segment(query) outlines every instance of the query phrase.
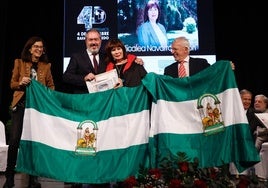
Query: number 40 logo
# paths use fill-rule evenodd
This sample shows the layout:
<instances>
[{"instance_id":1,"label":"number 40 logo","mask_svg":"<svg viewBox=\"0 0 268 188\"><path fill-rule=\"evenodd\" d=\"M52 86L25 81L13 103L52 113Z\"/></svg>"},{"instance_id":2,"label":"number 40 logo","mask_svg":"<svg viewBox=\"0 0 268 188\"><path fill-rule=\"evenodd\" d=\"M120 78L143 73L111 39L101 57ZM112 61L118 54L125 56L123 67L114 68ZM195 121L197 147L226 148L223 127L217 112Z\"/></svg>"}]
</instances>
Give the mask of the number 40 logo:
<instances>
[{"instance_id":1,"label":"number 40 logo","mask_svg":"<svg viewBox=\"0 0 268 188\"><path fill-rule=\"evenodd\" d=\"M106 14L104 10L102 10L100 6L84 6L82 10L80 12L77 18L77 24L84 24L85 28L86 31L92 28L92 24L99 24L103 23L106 19Z\"/></svg>"}]
</instances>

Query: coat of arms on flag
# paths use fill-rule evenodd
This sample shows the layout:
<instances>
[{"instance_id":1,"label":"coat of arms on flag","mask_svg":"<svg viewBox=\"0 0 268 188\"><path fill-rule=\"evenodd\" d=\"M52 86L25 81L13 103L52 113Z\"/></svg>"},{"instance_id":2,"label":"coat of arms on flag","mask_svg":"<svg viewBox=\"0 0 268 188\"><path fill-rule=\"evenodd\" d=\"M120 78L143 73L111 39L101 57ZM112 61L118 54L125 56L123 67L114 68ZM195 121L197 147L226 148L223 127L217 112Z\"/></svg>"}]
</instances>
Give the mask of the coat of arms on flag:
<instances>
[{"instance_id":1,"label":"coat of arms on flag","mask_svg":"<svg viewBox=\"0 0 268 188\"><path fill-rule=\"evenodd\" d=\"M86 120L80 123L79 124L77 128L77 143L75 151L78 153L76 154L94 155L96 154L96 150L97 134L98 129L97 125L94 121L88 120Z\"/></svg>"},{"instance_id":2,"label":"coat of arms on flag","mask_svg":"<svg viewBox=\"0 0 268 188\"><path fill-rule=\"evenodd\" d=\"M223 131L224 129L224 124L222 116L221 108L220 104L222 103L219 100L216 95L210 94L209 93L202 95L197 101L197 107L199 111L200 116L202 121L203 127L203 132L204 130L205 135L208 135Z\"/></svg>"}]
</instances>

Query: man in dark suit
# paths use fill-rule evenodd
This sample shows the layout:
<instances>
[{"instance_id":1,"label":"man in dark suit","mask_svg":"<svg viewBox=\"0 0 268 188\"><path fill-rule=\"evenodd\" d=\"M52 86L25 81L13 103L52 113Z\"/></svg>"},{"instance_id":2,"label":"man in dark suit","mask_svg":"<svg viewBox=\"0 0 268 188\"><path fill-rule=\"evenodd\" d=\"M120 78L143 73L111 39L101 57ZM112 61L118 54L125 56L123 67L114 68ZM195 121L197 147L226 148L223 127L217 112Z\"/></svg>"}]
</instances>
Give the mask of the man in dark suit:
<instances>
[{"instance_id":1,"label":"man in dark suit","mask_svg":"<svg viewBox=\"0 0 268 188\"><path fill-rule=\"evenodd\" d=\"M85 39L86 49L76 53L72 54L71 58L66 70L63 74L63 81L68 87L68 92L76 94L89 93L85 81L90 81L95 79L95 75L106 72L107 62L106 64L105 58L106 58L105 54L100 52L101 45L102 41L100 32L96 29L92 28L86 32ZM141 65L145 64L141 58L136 58L134 62ZM94 55L96 59L98 65L95 65L94 60Z\"/></svg>"},{"instance_id":2,"label":"man in dark suit","mask_svg":"<svg viewBox=\"0 0 268 188\"><path fill-rule=\"evenodd\" d=\"M185 67L186 75L184 76L191 76L210 66L210 65L206 59L200 58L196 58L190 57L190 45L189 40L185 37L177 37L173 42L171 47L171 51L176 61L170 65L164 68L164 75L168 75L178 79L179 75L178 71L182 61Z\"/></svg>"},{"instance_id":3,"label":"man in dark suit","mask_svg":"<svg viewBox=\"0 0 268 188\"><path fill-rule=\"evenodd\" d=\"M88 93L88 90L85 81L89 81L94 79L96 75L102 73L106 71L105 55L102 53L100 51L102 41L100 32L93 28L86 32L85 39L86 49L77 53L75 53L71 56L70 61L66 70L63 75L63 81L71 87L71 93L77 94ZM109 188L111 183L106 183L104 184L97 184L95 185L91 184L87 186L95 188ZM84 185L80 183L72 183L71 188L80 188ZM94 63L94 58L98 61Z\"/></svg>"},{"instance_id":4,"label":"man in dark suit","mask_svg":"<svg viewBox=\"0 0 268 188\"><path fill-rule=\"evenodd\" d=\"M240 89L240 95L244 110L245 110L245 113L248 120L249 128L251 132L253 144L255 144L255 138L254 133L256 130L256 128L259 123L255 115L254 115L256 111L255 110L252 106L252 102L253 96L252 92L246 89L242 89L241 91ZM232 162L229 167L229 168L231 175L235 175L238 179L238 176L241 180L245 177L242 177L246 175L250 175L250 174L254 167L251 167L239 173L234 163Z\"/></svg>"},{"instance_id":5,"label":"man in dark suit","mask_svg":"<svg viewBox=\"0 0 268 188\"><path fill-rule=\"evenodd\" d=\"M86 32L85 39L86 49L77 53L72 54L71 58L66 70L63 75L63 82L71 87L71 92L69 87L67 91L71 93L78 94L89 93L86 85L86 81L89 81L95 79L95 75L106 72L107 64L105 60L106 55L100 52L101 45L102 41L100 32L93 28ZM93 184L87 185L91 188L110 188L110 183L105 183L101 184ZM73 188L80 188L84 186L80 183L71 183ZM136 58L135 63L143 65L143 60L140 58ZM94 55L96 59L98 65L95 65L94 60Z\"/></svg>"},{"instance_id":6,"label":"man in dark suit","mask_svg":"<svg viewBox=\"0 0 268 188\"><path fill-rule=\"evenodd\" d=\"M257 111L252 107L252 103L253 95L251 91L245 89L241 89L243 90L240 90L240 94L242 102L244 109L245 110L249 125L252 136L252 137L255 144L256 135L254 134L257 128L257 127L260 123L255 114Z\"/></svg>"},{"instance_id":7,"label":"man in dark suit","mask_svg":"<svg viewBox=\"0 0 268 188\"><path fill-rule=\"evenodd\" d=\"M71 93L88 93L88 90L85 81L92 80L94 79L96 74L98 74L102 73L106 71L106 66L107 66L104 60L105 56L104 54L100 52L101 45L102 41L100 32L93 28L86 32L85 39L86 49L80 52L76 53L75 53L71 56L70 61L66 70L63 75L63 82L71 86ZM93 62L94 55L97 61L97 67L94 67L94 60Z\"/></svg>"}]
</instances>

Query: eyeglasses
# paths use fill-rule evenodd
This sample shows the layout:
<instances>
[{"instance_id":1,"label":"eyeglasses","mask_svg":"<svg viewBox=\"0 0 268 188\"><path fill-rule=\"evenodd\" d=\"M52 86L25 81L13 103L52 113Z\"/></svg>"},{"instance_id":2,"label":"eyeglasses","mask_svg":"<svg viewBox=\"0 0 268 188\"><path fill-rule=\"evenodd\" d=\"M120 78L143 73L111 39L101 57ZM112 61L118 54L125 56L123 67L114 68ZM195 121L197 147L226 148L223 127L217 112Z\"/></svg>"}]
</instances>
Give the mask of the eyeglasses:
<instances>
[{"instance_id":1,"label":"eyeglasses","mask_svg":"<svg viewBox=\"0 0 268 188\"><path fill-rule=\"evenodd\" d=\"M33 48L43 49L45 47L37 45L32 45Z\"/></svg>"}]
</instances>

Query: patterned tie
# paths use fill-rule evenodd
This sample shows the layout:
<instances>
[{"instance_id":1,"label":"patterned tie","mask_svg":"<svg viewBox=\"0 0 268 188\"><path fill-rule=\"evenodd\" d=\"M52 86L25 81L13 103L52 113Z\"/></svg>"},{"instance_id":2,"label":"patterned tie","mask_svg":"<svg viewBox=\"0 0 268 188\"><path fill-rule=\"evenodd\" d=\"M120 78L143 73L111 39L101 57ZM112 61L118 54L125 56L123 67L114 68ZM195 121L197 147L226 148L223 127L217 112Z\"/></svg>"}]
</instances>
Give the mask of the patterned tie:
<instances>
[{"instance_id":1,"label":"patterned tie","mask_svg":"<svg viewBox=\"0 0 268 188\"><path fill-rule=\"evenodd\" d=\"M178 73L178 74L180 78L185 77L186 77L186 70L184 64L185 61L181 61L179 66Z\"/></svg>"},{"instance_id":2,"label":"patterned tie","mask_svg":"<svg viewBox=\"0 0 268 188\"><path fill-rule=\"evenodd\" d=\"M98 67L98 63L96 59L96 55L98 54L92 54L93 56L93 60L95 73L97 73Z\"/></svg>"}]
</instances>

